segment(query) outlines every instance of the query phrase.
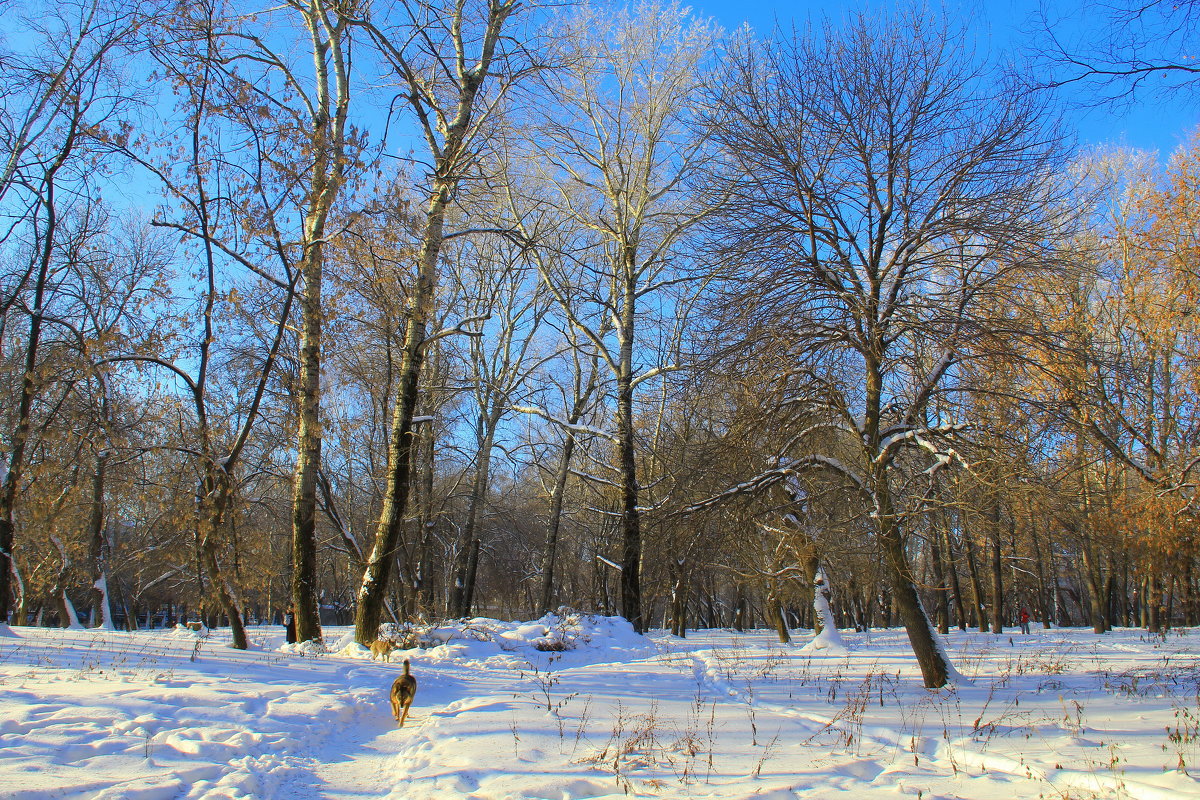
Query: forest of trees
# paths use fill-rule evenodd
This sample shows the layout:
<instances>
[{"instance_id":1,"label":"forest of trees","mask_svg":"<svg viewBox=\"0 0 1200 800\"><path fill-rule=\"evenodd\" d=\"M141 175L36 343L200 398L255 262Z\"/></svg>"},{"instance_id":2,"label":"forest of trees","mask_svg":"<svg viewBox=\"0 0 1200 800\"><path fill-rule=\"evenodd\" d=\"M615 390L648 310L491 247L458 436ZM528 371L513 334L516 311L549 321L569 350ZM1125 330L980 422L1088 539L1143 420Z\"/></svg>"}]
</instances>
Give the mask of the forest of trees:
<instances>
[{"instance_id":1,"label":"forest of trees","mask_svg":"<svg viewBox=\"0 0 1200 800\"><path fill-rule=\"evenodd\" d=\"M181 3L75 0L7 6L0 73L0 623L156 626L196 617L233 628L235 646L246 647L245 624L272 621L292 602L301 641L322 638L322 624L354 624L359 642L373 641L383 621L540 614L560 606L624 616L638 629L725 626L813 627L813 581L824 571L839 626L905 626L928 686L942 686L951 670L937 639L953 627L1000 631L1025 607L1046 626L1200 625L1196 487L1200 466L1200 134L1166 157L1117 147L1081 152L1069 145L1052 89L1031 87L1011 65L975 57L955 23L925 10L856 14L765 36L726 32L674 4L557 6L504 0L286 0L268 9L215 0Z\"/></svg>"}]
</instances>

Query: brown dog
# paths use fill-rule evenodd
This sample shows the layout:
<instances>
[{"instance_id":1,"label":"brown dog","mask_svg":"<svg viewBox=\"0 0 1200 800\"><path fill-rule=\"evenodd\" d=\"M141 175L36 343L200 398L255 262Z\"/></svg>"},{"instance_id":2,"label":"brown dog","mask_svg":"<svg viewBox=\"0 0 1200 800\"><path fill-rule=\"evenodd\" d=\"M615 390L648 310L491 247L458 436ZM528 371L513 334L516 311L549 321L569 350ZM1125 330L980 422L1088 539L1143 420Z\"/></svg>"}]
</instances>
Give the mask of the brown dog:
<instances>
[{"instance_id":1,"label":"brown dog","mask_svg":"<svg viewBox=\"0 0 1200 800\"><path fill-rule=\"evenodd\" d=\"M406 720L411 705L415 696L417 685L416 679L411 675L409 659L403 661L404 673L394 681L391 689L390 698L394 717L401 728Z\"/></svg>"},{"instance_id":2,"label":"brown dog","mask_svg":"<svg viewBox=\"0 0 1200 800\"><path fill-rule=\"evenodd\" d=\"M371 660L386 660L390 663L390 656L395 647L394 643L388 640L379 639L370 644Z\"/></svg>"}]
</instances>

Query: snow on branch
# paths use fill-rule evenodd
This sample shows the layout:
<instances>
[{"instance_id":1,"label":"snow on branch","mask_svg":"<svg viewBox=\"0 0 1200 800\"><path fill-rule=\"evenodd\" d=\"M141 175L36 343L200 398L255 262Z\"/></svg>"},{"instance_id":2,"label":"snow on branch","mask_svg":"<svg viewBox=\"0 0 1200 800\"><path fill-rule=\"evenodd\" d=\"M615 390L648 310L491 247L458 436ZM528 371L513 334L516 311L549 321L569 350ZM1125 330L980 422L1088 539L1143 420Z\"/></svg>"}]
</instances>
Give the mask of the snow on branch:
<instances>
[{"instance_id":1,"label":"snow on branch","mask_svg":"<svg viewBox=\"0 0 1200 800\"><path fill-rule=\"evenodd\" d=\"M923 437L918 436L915 441L918 446L932 454L934 458L934 463L922 473L932 478L940 471L950 466L953 461L957 460L968 472L972 472L971 466L955 448L940 448Z\"/></svg>"},{"instance_id":2,"label":"snow on branch","mask_svg":"<svg viewBox=\"0 0 1200 800\"><path fill-rule=\"evenodd\" d=\"M589 482L604 485L615 488L622 488L620 484L612 480L591 474L585 473L576 469L572 468L569 473Z\"/></svg>"},{"instance_id":3,"label":"snow on branch","mask_svg":"<svg viewBox=\"0 0 1200 800\"><path fill-rule=\"evenodd\" d=\"M664 374L682 369L681 365L675 364L668 364L660 367L656 367L649 370L641 375L634 378L631 382L631 388L635 388L643 382L654 378Z\"/></svg>"},{"instance_id":4,"label":"snow on branch","mask_svg":"<svg viewBox=\"0 0 1200 800\"><path fill-rule=\"evenodd\" d=\"M765 471L748 480L731 487L717 494L679 510L674 514L687 515L719 505L740 495L760 492L778 483L805 471L823 469L835 472L848 480L860 492L869 498L870 494L863 477L836 458L820 455L809 455L801 459L788 461L773 469Z\"/></svg>"},{"instance_id":5,"label":"snow on branch","mask_svg":"<svg viewBox=\"0 0 1200 800\"><path fill-rule=\"evenodd\" d=\"M914 425L929 399L946 373L955 362L957 353L953 347L948 346L943 349L941 358L930 370L914 398L905 417L905 422L910 426Z\"/></svg>"},{"instance_id":6,"label":"snow on branch","mask_svg":"<svg viewBox=\"0 0 1200 800\"><path fill-rule=\"evenodd\" d=\"M872 463L878 465L894 454L900 447L915 444L920 445L920 440L926 437L943 436L964 430L969 426L963 423L948 423L943 425L924 428L913 428L898 431L887 436L882 440Z\"/></svg>"},{"instance_id":7,"label":"snow on branch","mask_svg":"<svg viewBox=\"0 0 1200 800\"><path fill-rule=\"evenodd\" d=\"M681 509L678 514L686 515L720 505L740 495L754 493L763 490L772 486L785 478L789 468L781 468L765 472L696 503Z\"/></svg>"},{"instance_id":8,"label":"snow on branch","mask_svg":"<svg viewBox=\"0 0 1200 800\"><path fill-rule=\"evenodd\" d=\"M802 460L810 467L819 467L831 470L841 475L853 484L856 489L868 498L872 496L862 476L838 459L821 455L811 455Z\"/></svg>"},{"instance_id":9,"label":"snow on branch","mask_svg":"<svg viewBox=\"0 0 1200 800\"><path fill-rule=\"evenodd\" d=\"M468 317L461 320L455 326L443 329L426 338L422 343L422 348L442 338L454 335L462 335L474 337L483 337L483 331L466 330L465 326L475 323L487 321L491 318L491 314L482 314Z\"/></svg>"},{"instance_id":10,"label":"snow on branch","mask_svg":"<svg viewBox=\"0 0 1200 800\"><path fill-rule=\"evenodd\" d=\"M589 426L572 423L560 417L556 417L543 409L531 406L510 406L511 411L538 416L566 430L578 435L592 436L605 439L612 442L617 442L617 437L613 434L603 430Z\"/></svg>"},{"instance_id":11,"label":"snow on branch","mask_svg":"<svg viewBox=\"0 0 1200 800\"><path fill-rule=\"evenodd\" d=\"M1110 453L1116 458L1139 473L1147 482L1155 486L1161 486L1163 482L1149 466L1122 447L1104 428L1093 420L1088 420L1087 425L1091 431Z\"/></svg>"}]
</instances>

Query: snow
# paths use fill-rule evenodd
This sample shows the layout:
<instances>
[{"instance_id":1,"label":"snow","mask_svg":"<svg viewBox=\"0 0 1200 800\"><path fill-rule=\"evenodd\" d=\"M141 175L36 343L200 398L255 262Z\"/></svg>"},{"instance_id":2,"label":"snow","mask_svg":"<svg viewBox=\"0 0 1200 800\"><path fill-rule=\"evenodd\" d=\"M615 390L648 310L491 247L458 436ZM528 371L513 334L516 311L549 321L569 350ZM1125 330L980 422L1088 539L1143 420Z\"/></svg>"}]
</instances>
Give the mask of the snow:
<instances>
[{"instance_id":1,"label":"snow","mask_svg":"<svg viewBox=\"0 0 1200 800\"><path fill-rule=\"evenodd\" d=\"M112 620L110 600L107 585L106 575L102 573L98 579L94 582L94 587L101 595L99 606L101 617L100 625L96 626L107 630L116 630Z\"/></svg>"},{"instance_id":2,"label":"snow","mask_svg":"<svg viewBox=\"0 0 1200 800\"><path fill-rule=\"evenodd\" d=\"M614 569L619 570L623 570L623 566L609 559L598 554L594 557L599 561Z\"/></svg>"},{"instance_id":3,"label":"snow","mask_svg":"<svg viewBox=\"0 0 1200 800\"><path fill-rule=\"evenodd\" d=\"M71 630L85 630L84 626L80 623L77 612L72 602L65 591L62 594L62 600L68 621L67 627Z\"/></svg>"},{"instance_id":4,"label":"snow","mask_svg":"<svg viewBox=\"0 0 1200 800\"><path fill-rule=\"evenodd\" d=\"M810 651L825 651L829 654L844 654L848 652L844 641L834 622L835 618L830 605L831 592L827 576L823 569L819 568L814 578L814 613L821 622L821 629L803 649Z\"/></svg>"},{"instance_id":5,"label":"snow","mask_svg":"<svg viewBox=\"0 0 1200 800\"><path fill-rule=\"evenodd\" d=\"M251 627L252 651L233 650L227 629L129 632L16 627L0 643L0 796L17 800L53 798L308 798L397 800L668 797L711 798L911 798L1114 797L1143 799L1200 797L1200 783L1187 773L1200 770L1200 630L1157 636L1126 628L1099 637L1081 628L1001 635L951 632L944 644L970 682L940 691L925 691L902 630L841 631L845 651L835 653L779 644L771 632L696 631L683 640L658 632L643 638L621 619L563 613L532 621L506 622L482 618L411 631L426 646L393 653L393 662L372 661L344 627L325 629L328 652L285 645L282 627ZM420 688L407 726L396 729L386 695L407 657Z\"/></svg>"},{"instance_id":6,"label":"snow","mask_svg":"<svg viewBox=\"0 0 1200 800\"><path fill-rule=\"evenodd\" d=\"M579 423L573 423L562 417L558 417L543 409L531 406L515 406L510 406L510 411L538 416L576 435L591 436L615 442L617 438L614 434L608 431Z\"/></svg>"}]
</instances>

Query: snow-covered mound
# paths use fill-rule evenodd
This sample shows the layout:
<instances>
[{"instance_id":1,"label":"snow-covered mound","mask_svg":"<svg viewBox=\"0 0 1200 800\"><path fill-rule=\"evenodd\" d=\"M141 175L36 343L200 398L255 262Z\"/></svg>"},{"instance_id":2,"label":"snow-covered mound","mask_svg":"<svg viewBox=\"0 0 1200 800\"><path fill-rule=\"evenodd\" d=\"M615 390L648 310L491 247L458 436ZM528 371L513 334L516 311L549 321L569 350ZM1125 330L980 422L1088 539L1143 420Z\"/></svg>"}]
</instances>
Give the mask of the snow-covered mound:
<instances>
[{"instance_id":1,"label":"snow-covered mound","mask_svg":"<svg viewBox=\"0 0 1200 800\"><path fill-rule=\"evenodd\" d=\"M429 625L384 625L379 638L391 640L398 647L391 659L415 658L434 663L446 661L509 665L523 663L560 668L627 660L649 656L656 652L653 645L623 618L564 612L547 614L535 621L509 621L480 617ZM353 641L353 632L346 632L330 649L338 655L355 658L371 658L371 651ZM294 651L297 645L286 645L282 648Z\"/></svg>"}]
</instances>

